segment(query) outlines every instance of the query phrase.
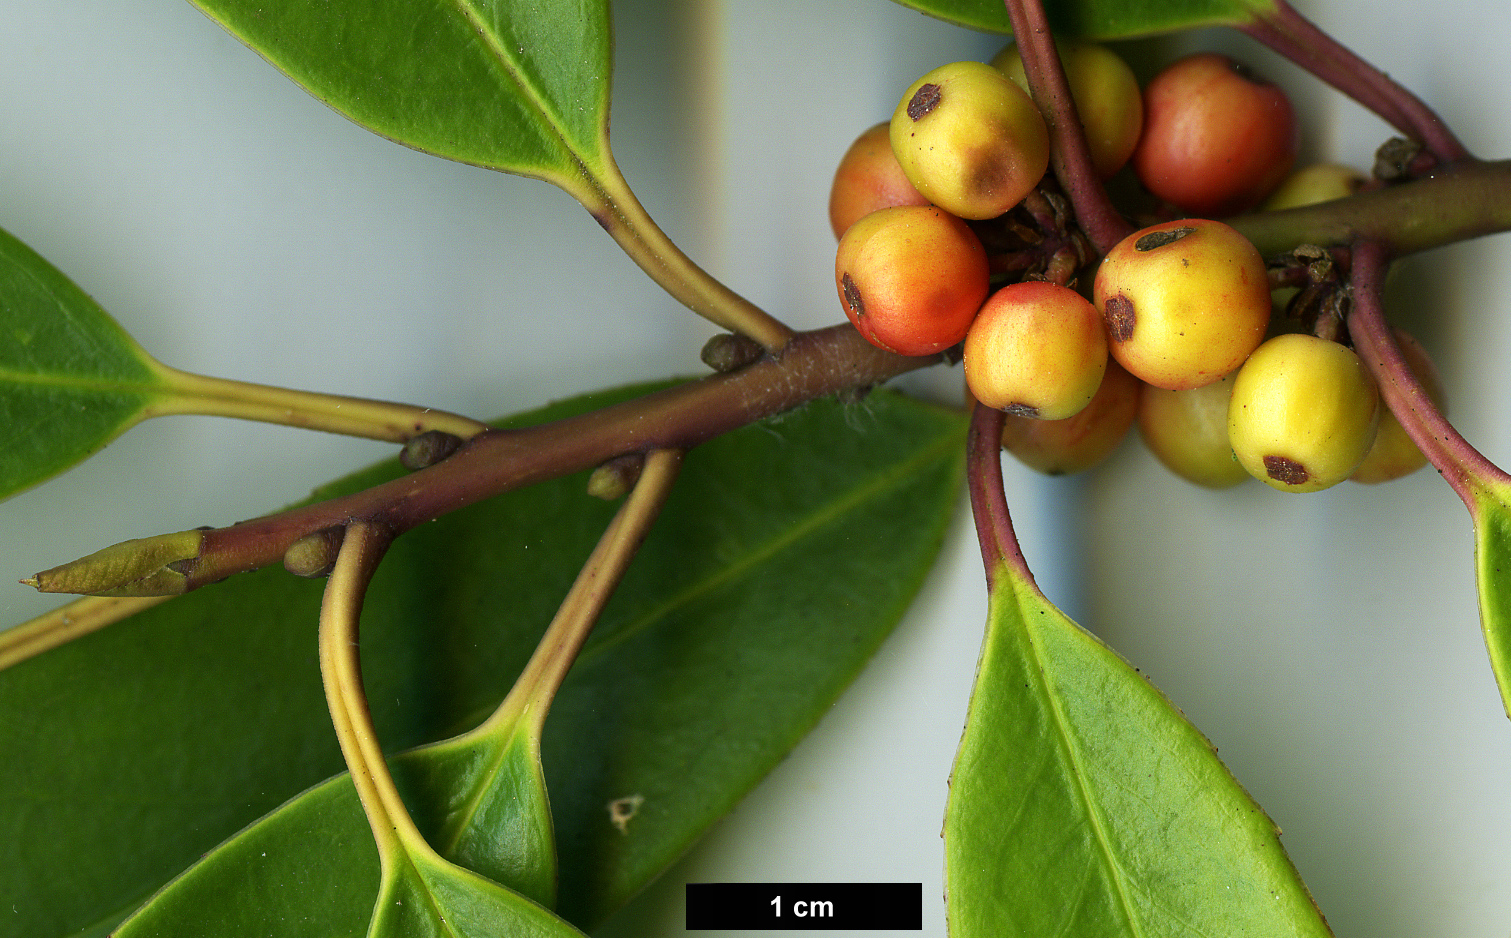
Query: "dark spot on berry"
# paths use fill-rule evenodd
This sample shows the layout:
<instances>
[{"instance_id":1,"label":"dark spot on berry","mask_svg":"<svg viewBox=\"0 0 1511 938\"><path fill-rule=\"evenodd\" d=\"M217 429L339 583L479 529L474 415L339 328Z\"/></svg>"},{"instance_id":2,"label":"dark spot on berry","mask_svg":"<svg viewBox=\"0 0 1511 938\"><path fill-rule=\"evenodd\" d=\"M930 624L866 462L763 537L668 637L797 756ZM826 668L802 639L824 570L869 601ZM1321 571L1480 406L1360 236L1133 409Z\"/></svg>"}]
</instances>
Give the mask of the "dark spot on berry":
<instances>
[{"instance_id":1,"label":"dark spot on berry","mask_svg":"<svg viewBox=\"0 0 1511 938\"><path fill-rule=\"evenodd\" d=\"M846 273L842 278L841 287L845 303L851 312L858 317L863 317L865 313L864 304L859 289L850 275Z\"/></svg>"},{"instance_id":2,"label":"dark spot on berry","mask_svg":"<svg viewBox=\"0 0 1511 938\"><path fill-rule=\"evenodd\" d=\"M1116 343L1126 342L1133 337L1136 323L1135 304L1121 293L1106 299L1104 311L1104 321L1109 338Z\"/></svg>"},{"instance_id":3,"label":"dark spot on berry","mask_svg":"<svg viewBox=\"0 0 1511 938\"><path fill-rule=\"evenodd\" d=\"M1134 245L1135 250L1142 252L1152 251L1176 242L1198 230L1193 227L1185 226L1180 228L1168 229L1151 233L1138 238Z\"/></svg>"},{"instance_id":4,"label":"dark spot on berry","mask_svg":"<svg viewBox=\"0 0 1511 938\"><path fill-rule=\"evenodd\" d=\"M919 120L934 110L939 104L942 98L942 89L940 85L933 83L926 83L917 90L907 105L906 112L910 119L915 121Z\"/></svg>"},{"instance_id":5,"label":"dark spot on berry","mask_svg":"<svg viewBox=\"0 0 1511 938\"><path fill-rule=\"evenodd\" d=\"M1268 455L1264 457L1263 461L1266 471L1270 478L1288 485L1300 485L1306 483L1310 477L1308 471L1302 464L1281 456Z\"/></svg>"},{"instance_id":6,"label":"dark spot on berry","mask_svg":"<svg viewBox=\"0 0 1511 938\"><path fill-rule=\"evenodd\" d=\"M1024 417L1037 419L1039 416L1039 410L1034 406L1022 403L1012 403L1003 408L1004 413L1013 416Z\"/></svg>"}]
</instances>

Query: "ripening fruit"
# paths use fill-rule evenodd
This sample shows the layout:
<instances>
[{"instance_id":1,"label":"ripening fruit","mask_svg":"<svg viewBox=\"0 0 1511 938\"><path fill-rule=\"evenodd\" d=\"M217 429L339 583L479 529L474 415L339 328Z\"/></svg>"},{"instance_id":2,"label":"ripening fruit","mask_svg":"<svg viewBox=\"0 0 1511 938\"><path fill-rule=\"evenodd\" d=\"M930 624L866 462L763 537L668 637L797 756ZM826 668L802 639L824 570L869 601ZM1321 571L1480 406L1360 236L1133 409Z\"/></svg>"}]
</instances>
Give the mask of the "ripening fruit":
<instances>
[{"instance_id":1,"label":"ripening fruit","mask_svg":"<svg viewBox=\"0 0 1511 938\"><path fill-rule=\"evenodd\" d=\"M870 342L886 350L913 356L933 354L962 341L989 290L987 257L979 239L963 221L933 206L900 206L873 212L851 226L840 240L836 258L835 278L840 300L853 324Z\"/></svg>"},{"instance_id":2,"label":"ripening fruit","mask_svg":"<svg viewBox=\"0 0 1511 938\"><path fill-rule=\"evenodd\" d=\"M1117 54L1104 46L1068 40L1057 40L1056 45L1087 140L1095 169L1102 178L1109 178L1127 163L1138 141L1143 123L1143 105L1139 86L1131 69ZM1015 43L1009 43L989 63L1004 73L1026 93L1030 93L1025 68Z\"/></svg>"},{"instance_id":3,"label":"ripening fruit","mask_svg":"<svg viewBox=\"0 0 1511 938\"><path fill-rule=\"evenodd\" d=\"M1102 381L1107 362L1107 346L1096 309L1073 289L1042 281L1027 281L1003 287L989 298L970 327L964 346L964 370L969 389L979 402L1014 415L1057 421L1078 413L1091 401Z\"/></svg>"},{"instance_id":4,"label":"ripening fruit","mask_svg":"<svg viewBox=\"0 0 1511 938\"><path fill-rule=\"evenodd\" d=\"M1426 464L1427 460L1391 411L1382 405L1379 425L1374 443L1364 460L1350 478L1355 482L1376 484L1402 477L1416 471ZM1425 350L1413 336L1397 328L1394 333L1410 369L1424 387L1430 400L1441 411L1446 411L1446 394L1437 369Z\"/></svg>"},{"instance_id":5,"label":"ripening fruit","mask_svg":"<svg viewBox=\"0 0 1511 938\"><path fill-rule=\"evenodd\" d=\"M1228 488L1249 479L1249 475L1233 454L1228 435L1228 416L1231 393L1236 377L1234 371L1218 381L1198 388L1174 391L1145 386L1139 402L1138 419L1141 436L1149 449L1170 471L1195 484L1214 489Z\"/></svg>"},{"instance_id":6,"label":"ripening fruit","mask_svg":"<svg viewBox=\"0 0 1511 938\"><path fill-rule=\"evenodd\" d=\"M1114 361L1109 361L1100 386L1088 404L1073 416L1055 421L1006 414L1002 435L1002 447L1032 469L1051 475L1064 475L1080 472L1099 464L1115 450L1133 423L1138 406L1142 384Z\"/></svg>"},{"instance_id":7,"label":"ripening fruit","mask_svg":"<svg viewBox=\"0 0 1511 938\"><path fill-rule=\"evenodd\" d=\"M871 212L890 207L906 205L928 205L929 201L908 181L891 148L888 124L884 122L871 127L855 140L840 161L832 184L829 203L829 218L836 238L840 237L852 224Z\"/></svg>"},{"instance_id":8,"label":"ripening fruit","mask_svg":"<svg viewBox=\"0 0 1511 938\"><path fill-rule=\"evenodd\" d=\"M1367 180L1363 174L1349 167L1333 164L1314 164L1296 171L1286 178L1261 207L1266 211L1275 211L1317 204L1352 196L1357 193Z\"/></svg>"},{"instance_id":9,"label":"ripening fruit","mask_svg":"<svg viewBox=\"0 0 1511 938\"><path fill-rule=\"evenodd\" d=\"M1290 492L1311 492L1327 488L1349 477L1361 463L1374 441L1380 410L1376 383L1358 356L1343 345L1308 334L1293 333L1271 338L1251 355L1236 377L1229 408L1228 427L1232 450L1248 473L1274 488Z\"/></svg>"},{"instance_id":10,"label":"ripening fruit","mask_svg":"<svg viewBox=\"0 0 1511 938\"><path fill-rule=\"evenodd\" d=\"M1049 165L1048 129L1031 99L999 71L981 62L965 61L943 66L927 73L907 90L894 112L889 130L892 148L909 181L934 204L964 219L997 218L1017 204L1037 185Z\"/></svg>"},{"instance_id":11,"label":"ripening fruit","mask_svg":"<svg viewBox=\"0 0 1511 938\"><path fill-rule=\"evenodd\" d=\"M1105 323L1111 354L1129 371L1148 384L1172 391L1210 384L1238 367L1263 339L1270 312L1270 297L1264 259L1247 239L1226 224L1202 219L1188 219L1155 225L1128 236L1106 255L1095 276L1094 297Z\"/></svg>"},{"instance_id":12,"label":"ripening fruit","mask_svg":"<svg viewBox=\"0 0 1511 938\"><path fill-rule=\"evenodd\" d=\"M1144 90L1144 128L1131 161L1139 178L1150 192L1194 215L1223 218L1257 206L1289 173L1299 149L1299 130L1293 107L1282 89L1253 75L1246 67L1218 54L1199 54L1176 61L1155 77Z\"/></svg>"}]
</instances>

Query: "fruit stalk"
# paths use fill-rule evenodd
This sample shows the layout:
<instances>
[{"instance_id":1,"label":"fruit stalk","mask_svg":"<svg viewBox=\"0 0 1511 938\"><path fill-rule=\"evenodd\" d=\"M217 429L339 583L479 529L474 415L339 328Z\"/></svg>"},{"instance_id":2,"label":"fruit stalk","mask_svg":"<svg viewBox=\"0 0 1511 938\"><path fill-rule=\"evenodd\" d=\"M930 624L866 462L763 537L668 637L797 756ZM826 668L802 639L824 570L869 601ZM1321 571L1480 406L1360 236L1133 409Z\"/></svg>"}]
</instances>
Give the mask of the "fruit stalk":
<instances>
[{"instance_id":1,"label":"fruit stalk","mask_svg":"<svg viewBox=\"0 0 1511 938\"><path fill-rule=\"evenodd\" d=\"M1051 166L1062 187L1071 199L1077 221L1099 254L1104 254L1133 229L1113 206L1096 172L1064 69L1055 46L1041 0L1005 0L1033 98L1045 118L1050 137Z\"/></svg>"},{"instance_id":2,"label":"fruit stalk","mask_svg":"<svg viewBox=\"0 0 1511 938\"><path fill-rule=\"evenodd\" d=\"M1473 159L1468 151L1436 113L1411 92L1365 61L1309 21L1284 0L1274 0L1273 12L1261 14L1255 21L1239 28L1245 33L1301 66L1371 110L1393 126L1422 143L1442 162L1451 163Z\"/></svg>"}]
</instances>

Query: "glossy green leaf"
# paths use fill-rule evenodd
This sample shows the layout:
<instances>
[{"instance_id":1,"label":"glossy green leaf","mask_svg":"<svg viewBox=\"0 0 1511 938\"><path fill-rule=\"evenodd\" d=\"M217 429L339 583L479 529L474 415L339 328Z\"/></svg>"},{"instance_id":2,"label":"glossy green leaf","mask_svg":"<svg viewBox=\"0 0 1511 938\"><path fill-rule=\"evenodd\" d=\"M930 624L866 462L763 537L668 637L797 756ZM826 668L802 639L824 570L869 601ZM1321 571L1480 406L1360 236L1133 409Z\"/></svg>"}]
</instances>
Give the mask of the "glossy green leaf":
<instances>
[{"instance_id":1,"label":"glossy green leaf","mask_svg":"<svg viewBox=\"0 0 1511 938\"><path fill-rule=\"evenodd\" d=\"M545 909L477 875L429 856L410 854L407 862L384 885L368 938L572 938L583 934Z\"/></svg>"},{"instance_id":2,"label":"glossy green leaf","mask_svg":"<svg viewBox=\"0 0 1511 938\"><path fill-rule=\"evenodd\" d=\"M1492 666L1507 714L1511 717L1511 484L1481 480L1474 489L1475 499L1472 513L1476 538L1476 570L1483 631Z\"/></svg>"},{"instance_id":3,"label":"glossy green leaf","mask_svg":"<svg viewBox=\"0 0 1511 938\"><path fill-rule=\"evenodd\" d=\"M143 417L144 409L164 395L167 389L149 356L94 301L52 265L6 231L0 230L0 498L5 498L57 474L94 453Z\"/></svg>"},{"instance_id":4,"label":"glossy green leaf","mask_svg":"<svg viewBox=\"0 0 1511 938\"><path fill-rule=\"evenodd\" d=\"M1114 39L1144 36L1203 26L1240 24L1253 20L1256 13L1272 10L1273 4L1264 0L1045 0L1047 14L1053 29L1060 34L1096 39ZM1012 33L1011 25L1003 0L895 0L903 5L956 24L989 32Z\"/></svg>"},{"instance_id":5,"label":"glossy green leaf","mask_svg":"<svg viewBox=\"0 0 1511 938\"><path fill-rule=\"evenodd\" d=\"M407 753L396 761L392 770L416 822L434 848L444 856L549 908L556 905L557 865L548 795L539 757L539 746L524 722L483 730Z\"/></svg>"},{"instance_id":6,"label":"glossy green leaf","mask_svg":"<svg viewBox=\"0 0 1511 938\"><path fill-rule=\"evenodd\" d=\"M1004 935L1111 936L1308 936L1322 938L1330 933L1280 845L1276 826L1228 773L1205 738L1133 668L1049 603L1031 583L1002 567L991 599L988 627L966 727L951 782L945 830L949 929L952 938L999 938Z\"/></svg>"},{"instance_id":7,"label":"glossy green leaf","mask_svg":"<svg viewBox=\"0 0 1511 938\"><path fill-rule=\"evenodd\" d=\"M661 871L768 771L819 718L901 616L936 553L962 477L963 417L882 391L851 407L828 400L711 442L690 453L671 498L553 706L541 747L560 855L560 912L588 929ZM0 933L46 938L118 920L172 876L214 851L153 904L165 910L163 933L248 934L361 934L379 882L372 837L348 783L317 789L331 803L310 813L293 803L216 852L215 844L342 767L318 675L315 627L322 585L272 570L234 577L0 673L0 747L10 768L0 775L0 842L20 845L0 867L0 891L9 905ZM390 752L475 727L501 700L615 508L583 494L585 474L493 499L405 535L392 547L370 590L362 625L364 681L380 737ZM529 415L522 423L563 417L628 395L595 395ZM351 490L400 474L388 463L332 486L322 495ZM443 812L410 804L428 834ZM418 785L400 759L394 772L411 799ZM634 815L616 827L611 803Z\"/></svg>"},{"instance_id":8,"label":"glossy green leaf","mask_svg":"<svg viewBox=\"0 0 1511 938\"><path fill-rule=\"evenodd\" d=\"M582 170L602 168L607 159L607 124L612 53L607 0L349 0L335 5L325 0L193 0L196 6L326 104L368 129L414 148L459 161L546 179L573 192L580 188Z\"/></svg>"}]
</instances>

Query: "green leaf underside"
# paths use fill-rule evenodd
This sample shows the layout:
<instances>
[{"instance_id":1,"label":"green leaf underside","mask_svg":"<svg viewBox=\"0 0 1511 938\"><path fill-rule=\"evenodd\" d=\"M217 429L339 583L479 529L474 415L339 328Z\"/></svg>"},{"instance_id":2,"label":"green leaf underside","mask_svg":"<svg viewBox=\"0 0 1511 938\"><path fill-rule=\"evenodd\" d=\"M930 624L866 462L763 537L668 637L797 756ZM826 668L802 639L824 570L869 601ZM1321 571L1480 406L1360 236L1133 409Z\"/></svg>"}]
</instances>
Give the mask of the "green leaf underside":
<instances>
[{"instance_id":1,"label":"green leaf underside","mask_svg":"<svg viewBox=\"0 0 1511 938\"><path fill-rule=\"evenodd\" d=\"M538 177L570 189L584 170L605 165L611 65L610 19L606 0L355 0L335 4L322 0L192 0L201 10L323 102L360 125L410 147L458 161Z\"/></svg>"},{"instance_id":2,"label":"green leaf underside","mask_svg":"<svg viewBox=\"0 0 1511 938\"><path fill-rule=\"evenodd\" d=\"M1241 24L1252 21L1257 14L1273 9L1273 4L1264 0L1046 0L1046 10L1052 28L1057 34L1103 40L1139 37L1204 26ZM900 4L946 21L977 30L1007 34L1013 31L1003 0L895 0Z\"/></svg>"},{"instance_id":3,"label":"green leaf underside","mask_svg":"<svg viewBox=\"0 0 1511 938\"><path fill-rule=\"evenodd\" d=\"M952 778L945 830L950 933L955 938L1015 935L1270 938L1329 935L1327 927L1281 847L1274 824L1229 774L1205 739L1162 695L1105 645L1064 616L1029 584L1002 569L992 598L988 628L966 728Z\"/></svg>"},{"instance_id":4,"label":"green leaf underside","mask_svg":"<svg viewBox=\"0 0 1511 938\"><path fill-rule=\"evenodd\" d=\"M589 929L665 868L785 754L831 703L901 616L937 552L961 477L963 417L880 391L855 408L825 401L694 449L663 513L554 705L542 746L560 855L560 911L571 922ZM0 842L18 845L0 869L0 892L13 909L0 919L0 934L61 937L112 919L211 850L194 872L154 901L135 934L361 934L377 893L377 869L371 834L356 802L308 813L295 801L220 851L216 843L342 767L317 673L315 626L322 585L273 569L231 578L0 673L0 748L12 768L0 776ZM616 507L584 496L585 474L493 499L399 538L377 575L363 618L363 673L380 737L391 752L479 724L503 696ZM523 424L558 418L632 396L626 391L582 398L520 418ZM322 498L374 484L400 472L388 463L321 490ZM611 822L611 801L643 798L622 832ZM435 811L414 810L422 825L438 828Z\"/></svg>"},{"instance_id":5,"label":"green leaf underside","mask_svg":"<svg viewBox=\"0 0 1511 938\"><path fill-rule=\"evenodd\" d=\"M1476 540L1476 570L1483 631L1492 667L1507 715L1511 717L1511 486L1486 483L1478 487L1473 515Z\"/></svg>"},{"instance_id":6,"label":"green leaf underside","mask_svg":"<svg viewBox=\"0 0 1511 938\"><path fill-rule=\"evenodd\" d=\"M5 498L57 474L94 453L140 419L143 408L167 392L149 357L94 301L52 265L6 231L0 230L0 498Z\"/></svg>"},{"instance_id":7,"label":"green leaf underside","mask_svg":"<svg viewBox=\"0 0 1511 938\"><path fill-rule=\"evenodd\" d=\"M393 771L416 822L434 848L457 864L480 873L546 907L555 907L557 866L548 798L537 745L532 742L527 723L484 734L470 734L399 756Z\"/></svg>"},{"instance_id":8,"label":"green leaf underside","mask_svg":"<svg viewBox=\"0 0 1511 938\"><path fill-rule=\"evenodd\" d=\"M582 933L543 908L475 874L426 856L412 856L384 884L369 933L372 938L568 938L581 938Z\"/></svg>"}]
</instances>

